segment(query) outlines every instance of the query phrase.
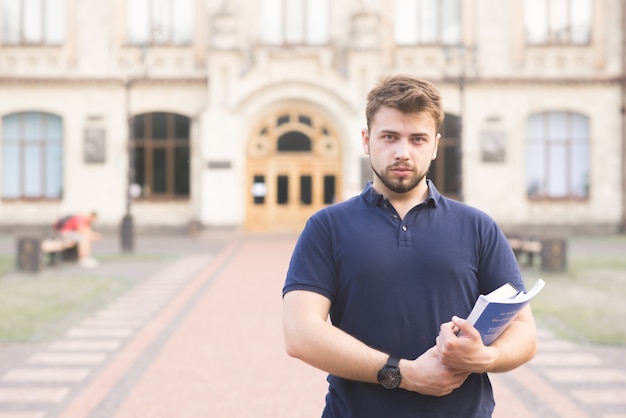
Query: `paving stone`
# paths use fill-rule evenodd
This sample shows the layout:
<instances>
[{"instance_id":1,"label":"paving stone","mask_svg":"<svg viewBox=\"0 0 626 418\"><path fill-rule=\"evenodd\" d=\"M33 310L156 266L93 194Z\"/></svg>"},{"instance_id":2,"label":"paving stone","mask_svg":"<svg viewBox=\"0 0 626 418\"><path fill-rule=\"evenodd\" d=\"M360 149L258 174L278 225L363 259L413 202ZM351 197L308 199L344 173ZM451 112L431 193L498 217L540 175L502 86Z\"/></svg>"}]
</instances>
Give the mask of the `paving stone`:
<instances>
[{"instance_id":1,"label":"paving stone","mask_svg":"<svg viewBox=\"0 0 626 418\"><path fill-rule=\"evenodd\" d=\"M97 340L65 339L54 342L49 345L49 350L74 351L110 351L117 350L121 345L121 340Z\"/></svg>"},{"instance_id":2,"label":"paving stone","mask_svg":"<svg viewBox=\"0 0 626 418\"><path fill-rule=\"evenodd\" d=\"M565 393L557 387L537 373L527 365L523 365L507 374L514 379L533 395L535 402L550 410L555 416L567 418L592 418L586 411L575 402L570 399L567 393Z\"/></svg>"},{"instance_id":3,"label":"paving stone","mask_svg":"<svg viewBox=\"0 0 626 418\"><path fill-rule=\"evenodd\" d=\"M144 321L133 319L128 319L96 318L90 318L81 322L80 326L86 328L117 328L121 327L126 328L133 328L141 325Z\"/></svg>"},{"instance_id":4,"label":"paving stone","mask_svg":"<svg viewBox=\"0 0 626 418\"><path fill-rule=\"evenodd\" d=\"M549 366L567 366L571 365L580 366L594 366L602 364L602 360L598 357L592 354L577 352L573 353L567 352L565 353L539 353L530 363L534 365Z\"/></svg>"},{"instance_id":5,"label":"paving stone","mask_svg":"<svg viewBox=\"0 0 626 418\"><path fill-rule=\"evenodd\" d=\"M4 412L0 411L0 418L44 418L45 416L45 412L41 411L24 411L8 412Z\"/></svg>"},{"instance_id":6,"label":"paving stone","mask_svg":"<svg viewBox=\"0 0 626 418\"><path fill-rule=\"evenodd\" d=\"M106 358L106 354L102 353L86 353L76 352L78 353L70 352L65 353L49 352L42 352L32 355L28 362L32 364L49 365L94 365L102 363Z\"/></svg>"},{"instance_id":7,"label":"paving stone","mask_svg":"<svg viewBox=\"0 0 626 418\"><path fill-rule=\"evenodd\" d=\"M543 369L543 373L549 377L552 380L559 382L587 382L618 383L622 383L626 382L626 373L612 368L592 368L574 367L576 368L552 369Z\"/></svg>"},{"instance_id":8,"label":"paving stone","mask_svg":"<svg viewBox=\"0 0 626 418\"><path fill-rule=\"evenodd\" d=\"M130 336L133 332L132 328L74 328L69 330L66 334L67 337L72 338L86 338L90 337L92 338L105 337L105 338L109 337L125 338Z\"/></svg>"},{"instance_id":9,"label":"paving stone","mask_svg":"<svg viewBox=\"0 0 626 418\"><path fill-rule=\"evenodd\" d=\"M1 380L8 382L78 382L83 380L89 375L90 371L89 369L81 368L18 368L10 371L3 376Z\"/></svg>"},{"instance_id":10,"label":"paving stone","mask_svg":"<svg viewBox=\"0 0 626 418\"><path fill-rule=\"evenodd\" d=\"M583 402L591 404L623 405L626 405L626 388L605 388L601 389L596 389L574 390L572 392L574 396Z\"/></svg>"},{"instance_id":11,"label":"paving stone","mask_svg":"<svg viewBox=\"0 0 626 418\"><path fill-rule=\"evenodd\" d=\"M9 388L0 388L0 403L60 403L70 392L69 388L63 387L13 387Z\"/></svg>"},{"instance_id":12,"label":"paving stone","mask_svg":"<svg viewBox=\"0 0 626 418\"><path fill-rule=\"evenodd\" d=\"M117 309L110 308L104 311L102 311L96 314L96 318L115 319L119 319L138 320L143 321L149 318L150 314L144 312L140 314L134 312L124 311Z\"/></svg>"},{"instance_id":13,"label":"paving stone","mask_svg":"<svg viewBox=\"0 0 626 418\"><path fill-rule=\"evenodd\" d=\"M540 338L539 345L539 353L545 353L557 351L557 352L572 351L576 350L578 348L577 345L571 342L562 340L556 340L552 339L548 340L541 340Z\"/></svg>"}]
</instances>

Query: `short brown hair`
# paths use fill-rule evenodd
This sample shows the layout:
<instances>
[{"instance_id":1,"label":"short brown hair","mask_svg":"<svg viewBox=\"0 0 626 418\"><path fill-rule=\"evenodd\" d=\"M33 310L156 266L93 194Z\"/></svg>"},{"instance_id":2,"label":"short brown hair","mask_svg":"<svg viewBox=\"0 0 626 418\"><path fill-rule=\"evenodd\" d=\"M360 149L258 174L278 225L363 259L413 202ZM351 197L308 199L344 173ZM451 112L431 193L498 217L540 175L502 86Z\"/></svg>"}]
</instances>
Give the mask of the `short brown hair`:
<instances>
[{"instance_id":1,"label":"short brown hair","mask_svg":"<svg viewBox=\"0 0 626 418\"><path fill-rule=\"evenodd\" d=\"M374 117L381 107L386 106L396 109L406 114L422 112L426 112L430 114L438 131L444 119L444 113L442 109L442 100L441 95L436 87L431 83L425 80L403 75L397 75L386 78L382 81L370 91L367 97L366 116L368 130Z\"/></svg>"}]
</instances>

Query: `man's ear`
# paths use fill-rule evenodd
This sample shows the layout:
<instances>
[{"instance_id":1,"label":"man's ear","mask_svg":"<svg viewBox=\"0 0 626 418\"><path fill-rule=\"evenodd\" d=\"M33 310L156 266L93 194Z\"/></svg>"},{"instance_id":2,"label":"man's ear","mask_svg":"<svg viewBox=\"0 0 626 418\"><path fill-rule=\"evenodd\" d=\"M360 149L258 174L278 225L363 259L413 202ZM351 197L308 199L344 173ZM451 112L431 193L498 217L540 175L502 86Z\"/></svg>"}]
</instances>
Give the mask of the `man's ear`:
<instances>
[{"instance_id":1,"label":"man's ear","mask_svg":"<svg viewBox=\"0 0 626 418\"><path fill-rule=\"evenodd\" d=\"M361 132L362 136L362 143L363 151L365 155L369 155L369 140L370 140L369 136L369 132L367 128L363 128Z\"/></svg>"},{"instance_id":2,"label":"man's ear","mask_svg":"<svg viewBox=\"0 0 626 418\"><path fill-rule=\"evenodd\" d=\"M437 133L435 141L435 147L431 160L435 160L437 156L438 147L441 136L441 134L439 133Z\"/></svg>"}]
</instances>

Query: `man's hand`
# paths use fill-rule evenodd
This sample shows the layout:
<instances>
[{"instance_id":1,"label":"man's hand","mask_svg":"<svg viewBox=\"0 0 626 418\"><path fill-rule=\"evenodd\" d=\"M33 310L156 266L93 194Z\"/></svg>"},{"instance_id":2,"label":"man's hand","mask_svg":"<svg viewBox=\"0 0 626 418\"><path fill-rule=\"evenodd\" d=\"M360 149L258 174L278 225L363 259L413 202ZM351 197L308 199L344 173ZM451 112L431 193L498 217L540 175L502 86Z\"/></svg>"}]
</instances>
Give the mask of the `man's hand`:
<instances>
[{"instance_id":1,"label":"man's hand","mask_svg":"<svg viewBox=\"0 0 626 418\"><path fill-rule=\"evenodd\" d=\"M489 370L494 360L496 347L485 346L478 331L468 322L464 319L454 316L452 321L441 325L440 333L436 340L436 345L438 353L438 358L443 365L449 368L474 373L483 373Z\"/></svg>"},{"instance_id":2,"label":"man's hand","mask_svg":"<svg viewBox=\"0 0 626 418\"><path fill-rule=\"evenodd\" d=\"M469 374L468 372L450 369L442 364L439 359L437 346L434 346L413 361L407 360L401 360L400 365L402 376L401 388L420 393L424 395L437 396L443 396L449 394L455 389L461 386Z\"/></svg>"}]
</instances>

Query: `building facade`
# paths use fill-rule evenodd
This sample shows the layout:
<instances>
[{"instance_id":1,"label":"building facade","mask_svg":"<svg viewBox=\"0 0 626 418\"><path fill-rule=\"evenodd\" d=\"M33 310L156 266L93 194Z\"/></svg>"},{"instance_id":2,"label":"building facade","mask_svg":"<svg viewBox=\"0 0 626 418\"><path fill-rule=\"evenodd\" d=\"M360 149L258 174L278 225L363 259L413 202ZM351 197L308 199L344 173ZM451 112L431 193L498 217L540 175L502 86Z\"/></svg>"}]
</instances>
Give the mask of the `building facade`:
<instances>
[{"instance_id":1,"label":"building facade","mask_svg":"<svg viewBox=\"0 0 626 418\"><path fill-rule=\"evenodd\" d=\"M358 194L372 174L360 144L366 94L379 79L400 72L429 79L442 90L446 115L438 157L429 174L442 193L487 211L507 230L558 228L613 232L623 230L626 223L625 160L626 127L625 6L621 0L296 0L0 0L0 228L47 224L66 213L97 210L101 226L116 228L128 213L138 228L235 228L252 231L298 231L313 211Z\"/></svg>"}]
</instances>

